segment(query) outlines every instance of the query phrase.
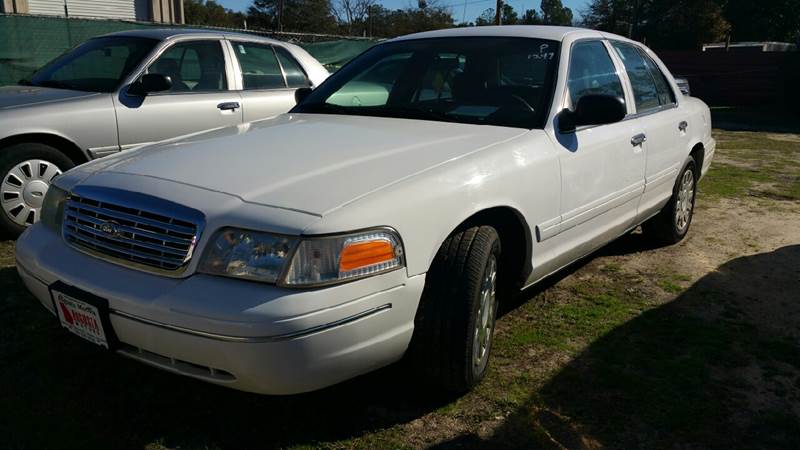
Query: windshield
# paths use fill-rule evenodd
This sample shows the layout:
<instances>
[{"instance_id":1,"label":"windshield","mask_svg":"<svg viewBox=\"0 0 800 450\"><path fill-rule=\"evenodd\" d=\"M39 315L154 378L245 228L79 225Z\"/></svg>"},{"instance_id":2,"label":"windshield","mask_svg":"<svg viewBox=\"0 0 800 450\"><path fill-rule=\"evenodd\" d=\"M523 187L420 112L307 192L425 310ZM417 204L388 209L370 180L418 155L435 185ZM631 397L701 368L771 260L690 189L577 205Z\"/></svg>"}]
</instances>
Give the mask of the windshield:
<instances>
[{"instance_id":1,"label":"windshield","mask_svg":"<svg viewBox=\"0 0 800 450\"><path fill-rule=\"evenodd\" d=\"M374 47L342 68L308 96L293 112L379 116L542 129L551 98L559 44L554 41L525 38L483 37L426 39L392 42Z\"/></svg>"},{"instance_id":2,"label":"windshield","mask_svg":"<svg viewBox=\"0 0 800 450\"><path fill-rule=\"evenodd\" d=\"M89 40L52 61L35 73L30 81L24 83L32 85L93 92L113 92L119 85L153 48L159 41L151 39L130 37L103 37Z\"/></svg>"}]
</instances>

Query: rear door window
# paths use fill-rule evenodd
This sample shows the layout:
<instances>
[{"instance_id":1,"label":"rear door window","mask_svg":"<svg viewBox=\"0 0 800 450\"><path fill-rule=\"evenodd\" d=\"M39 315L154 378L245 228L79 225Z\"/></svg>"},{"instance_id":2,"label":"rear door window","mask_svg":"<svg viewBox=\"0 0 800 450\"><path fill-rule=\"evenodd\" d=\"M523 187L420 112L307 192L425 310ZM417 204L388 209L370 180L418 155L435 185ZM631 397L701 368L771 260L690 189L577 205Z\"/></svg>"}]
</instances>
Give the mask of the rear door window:
<instances>
[{"instance_id":1,"label":"rear door window","mask_svg":"<svg viewBox=\"0 0 800 450\"><path fill-rule=\"evenodd\" d=\"M268 45L246 42L232 42L235 54L239 62L242 73L243 88L246 90L277 89L286 88L286 82L275 52L272 46Z\"/></svg>"},{"instance_id":2,"label":"rear door window","mask_svg":"<svg viewBox=\"0 0 800 450\"><path fill-rule=\"evenodd\" d=\"M659 99L659 95L656 83L641 54L636 48L630 45L617 42L612 42L613 46L624 65L630 81L638 114L658 108L661 104Z\"/></svg>"},{"instance_id":3,"label":"rear door window","mask_svg":"<svg viewBox=\"0 0 800 450\"><path fill-rule=\"evenodd\" d=\"M668 105L676 103L675 96L673 91L668 82L666 77L655 62L647 55L642 51L643 60L655 82L660 105Z\"/></svg>"},{"instance_id":4,"label":"rear door window","mask_svg":"<svg viewBox=\"0 0 800 450\"><path fill-rule=\"evenodd\" d=\"M274 48L281 65L283 69L288 87L292 88L309 87L311 84L305 72L302 67L290 53L289 51L284 48L276 45Z\"/></svg>"}]
</instances>

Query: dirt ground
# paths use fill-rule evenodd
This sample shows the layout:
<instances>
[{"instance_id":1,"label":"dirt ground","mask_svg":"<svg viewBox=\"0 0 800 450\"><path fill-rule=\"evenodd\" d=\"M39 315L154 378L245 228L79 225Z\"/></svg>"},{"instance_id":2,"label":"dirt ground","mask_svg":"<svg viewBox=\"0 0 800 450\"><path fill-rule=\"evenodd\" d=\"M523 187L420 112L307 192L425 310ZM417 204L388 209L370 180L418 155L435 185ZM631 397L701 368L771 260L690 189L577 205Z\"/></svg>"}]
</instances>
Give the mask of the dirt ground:
<instances>
[{"instance_id":1,"label":"dirt ground","mask_svg":"<svg viewBox=\"0 0 800 450\"><path fill-rule=\"evenodd\" d=\"M456 399L425 390L412 369L400 364L316 393L291 397L263 397L231 391L162 372L98 351L63 332L22 286L15 273L11 242L0 242L0 315L6 322L0 329L0 433L10 448L112 448L181 449L298 448L672 448L800 448L800 143L800 135L716 130L720 150L710 173L700 184L695 218L688 237L676 246L655 248L640 231L624 236L592 256L525 292L518 301L503 306L488 376L474 392Z\"/></svg>"}]
</instances>

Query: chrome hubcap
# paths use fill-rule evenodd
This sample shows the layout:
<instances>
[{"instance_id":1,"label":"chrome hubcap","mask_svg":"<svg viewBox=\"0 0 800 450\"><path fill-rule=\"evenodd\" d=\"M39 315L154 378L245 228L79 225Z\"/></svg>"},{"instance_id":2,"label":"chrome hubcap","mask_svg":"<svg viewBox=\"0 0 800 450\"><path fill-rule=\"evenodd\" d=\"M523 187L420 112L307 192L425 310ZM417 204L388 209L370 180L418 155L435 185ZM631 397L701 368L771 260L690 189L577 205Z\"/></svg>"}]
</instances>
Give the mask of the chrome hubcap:
<instances>
[{"instance_id":1,"label":"chrome hubcap","mask_svg":"<svg viewBox=\"0 0 800 450\"><path fill-rule=\"evenodd\" d=\"M3 178L0 188L0 203L5 214L16 224L22 226L30 225L38 221L43 200L51 182L62 171L54 164L46 160L32 159L22 162L11 169Z\"/></svg>"},{"instance_id":2,"label":"chrome hubcap","mask_svg":"<svg viewBox=\"0 0 800 450\"><path fill-rule=\"evenodd\" d=\"M694 175L692 171L687 170L682 177L678 192L677 204L675 210L675 221L678 231L683 232L688 226L692 212L694 200Z\"/></svg>"},{"instance_id":3,"label":"chrome hubcap","mask_svg":"<svg viewBox=\"0 0 800 450\"><path fill-rule=\"evenodd\" d=\"M479 295L479 305L475 325L473 341L473 365L478 366L484 365L488 357L489 350L492 337L496 307L496 296L495 294L496 288L497 266L496 257L492 255L487 263L483 278Z\"/></svg>"}]
</instances>

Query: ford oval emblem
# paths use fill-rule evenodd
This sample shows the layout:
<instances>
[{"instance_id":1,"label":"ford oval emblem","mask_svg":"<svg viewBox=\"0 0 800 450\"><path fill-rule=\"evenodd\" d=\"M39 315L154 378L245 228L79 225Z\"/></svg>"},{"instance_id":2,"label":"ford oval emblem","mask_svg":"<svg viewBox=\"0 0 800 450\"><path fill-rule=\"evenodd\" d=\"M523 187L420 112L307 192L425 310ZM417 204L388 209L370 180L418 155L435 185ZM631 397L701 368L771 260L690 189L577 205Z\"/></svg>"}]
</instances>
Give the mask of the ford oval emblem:
<instances>
[{"instance_id":1,"label":"ford oval emblem","mask_svg":"<svg viewBox=\"0 0 800 450\"><path fill-rule=\"evenodd\" d=\"M117 224L113 222L105 222L100 225L100 231L106 234L113 236L117 236L121 233Z\"/></svg>"}]
</instances>

